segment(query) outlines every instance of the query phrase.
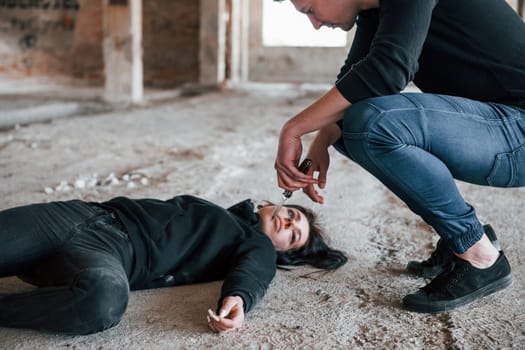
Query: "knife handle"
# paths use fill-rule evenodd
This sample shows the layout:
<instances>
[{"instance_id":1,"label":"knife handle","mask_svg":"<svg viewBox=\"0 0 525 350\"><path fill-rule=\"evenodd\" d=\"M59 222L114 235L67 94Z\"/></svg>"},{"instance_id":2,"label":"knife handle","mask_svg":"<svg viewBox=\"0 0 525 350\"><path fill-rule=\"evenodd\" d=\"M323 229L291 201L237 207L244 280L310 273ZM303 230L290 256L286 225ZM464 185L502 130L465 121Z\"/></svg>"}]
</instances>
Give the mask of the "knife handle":
<instances>
[{"instance_id":1,"label":"knife handle","mask_svg":"<svg viewBox=\"0 0 525 350\"><path fill-rule=\"evenodd\" d=\"M312 160L307 158L305 158L300 165L298 169L300 171L304 174L308 173L309 170L312 165ZM293 192L286 190L283 192L283 196L286 198L290 198Z\"/></svg>"}]
</instances>

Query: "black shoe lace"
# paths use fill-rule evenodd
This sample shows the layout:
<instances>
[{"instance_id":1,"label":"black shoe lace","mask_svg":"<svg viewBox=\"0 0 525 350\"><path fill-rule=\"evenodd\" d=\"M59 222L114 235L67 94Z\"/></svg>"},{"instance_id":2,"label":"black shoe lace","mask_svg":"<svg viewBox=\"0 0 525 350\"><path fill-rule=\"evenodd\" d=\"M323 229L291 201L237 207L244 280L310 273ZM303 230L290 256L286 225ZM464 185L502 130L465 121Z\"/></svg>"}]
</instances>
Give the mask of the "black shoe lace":
<instances>
[{"instance_id":1,"label":"black shoe lace","mask_svg":"<svg viewBox=\"0 0 525 350\"><path fill-rule=\"evenodd\" d=\"M450 264L450 266L437 276L428 284L421 289L429 294L438 293L448 293L448 291L452 289L457 282L461 281L464 275L466 270L466 266L457 264L457 261L453 260Z\"/></svg>"}]
</instances>

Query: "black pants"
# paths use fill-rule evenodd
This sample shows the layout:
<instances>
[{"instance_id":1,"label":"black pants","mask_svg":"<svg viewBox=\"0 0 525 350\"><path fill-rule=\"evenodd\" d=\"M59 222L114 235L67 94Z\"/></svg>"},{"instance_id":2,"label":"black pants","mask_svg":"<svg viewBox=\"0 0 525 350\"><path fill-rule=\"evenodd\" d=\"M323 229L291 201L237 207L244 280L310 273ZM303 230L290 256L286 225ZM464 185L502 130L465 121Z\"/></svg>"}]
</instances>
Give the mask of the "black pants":
<instances>
[{"instance_id":1,"label":"black pants","mask_svg":"<svg viewBox=\"0 0 525 350\"><path fill-rule=\"evenodd\" d=\"M73 334L88 334L104 330L118 324L127 306L129 295L129 277L131 273L133 255L128 236L117 220L107 211L92 204L75 200L73 201L29 205L10 209L0 212L0 277L17 275L24 280L40 287L28 292L0 295L0 326L5 327L27 328Z\"/></svg>"}]
</instances>

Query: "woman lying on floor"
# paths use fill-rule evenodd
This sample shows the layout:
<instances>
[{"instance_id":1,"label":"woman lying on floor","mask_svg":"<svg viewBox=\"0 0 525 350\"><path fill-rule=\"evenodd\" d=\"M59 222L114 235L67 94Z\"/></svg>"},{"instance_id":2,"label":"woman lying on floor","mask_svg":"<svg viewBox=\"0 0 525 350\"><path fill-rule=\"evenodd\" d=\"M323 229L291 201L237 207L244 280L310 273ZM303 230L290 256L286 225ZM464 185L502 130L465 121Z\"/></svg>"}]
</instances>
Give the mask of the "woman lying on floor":
<instances>
[{"instance_id":1,"label":"woman lying on floor","mask_svg":"<svg viewBox=\"0 0 525 350\"><path fill-rule=\"evenodd\" d=\"M35 204L0 211L0 277L15 276L40 288L28 292L0 295L0 327L26 328L71 334L88 334L102 331L118 324L127 307L130 290L136 290L224 280L216 314L211 311L208 317L210 328L219 333L242 327L245 314L261 299L275 274L277 265L308 265L332 271L343 265L347 260L344 254L327 246L312 211L299 206L286 205L272 217L274 205L267 202L257 206L249 199L226 209L200 198L182 194L166 201L154 199L134 199L119 197L101 203L85 202L80 200Z\"/></svg>"}]
</instances>

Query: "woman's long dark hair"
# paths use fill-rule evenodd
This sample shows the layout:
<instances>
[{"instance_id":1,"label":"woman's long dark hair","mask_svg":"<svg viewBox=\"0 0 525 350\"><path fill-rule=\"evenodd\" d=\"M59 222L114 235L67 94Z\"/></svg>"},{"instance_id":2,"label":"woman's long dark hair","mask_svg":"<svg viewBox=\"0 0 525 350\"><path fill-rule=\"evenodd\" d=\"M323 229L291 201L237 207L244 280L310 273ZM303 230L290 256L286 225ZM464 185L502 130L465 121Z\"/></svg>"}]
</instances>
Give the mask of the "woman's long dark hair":
<instances>
[{"instance_id":1,"label":"woman's long dark hair","mask_svg":"<svg viewBox=\"0 0 525 350\"><path fill-rule=\"evenodd\" d=\"M296 205L286 205L286 207L290 207L301 211L305 216L309 223L310 228L310 232L308 240L302 248L285 251L277 251L277 264L281 266L303 265L307 264L317 268L328 270L334 270L344 265L347 261L346 255L341 251L329 247L325 241L326 234L321 226L319 225L317 215L311 210L302 206Z\"/></svg>"}]
</instances>

